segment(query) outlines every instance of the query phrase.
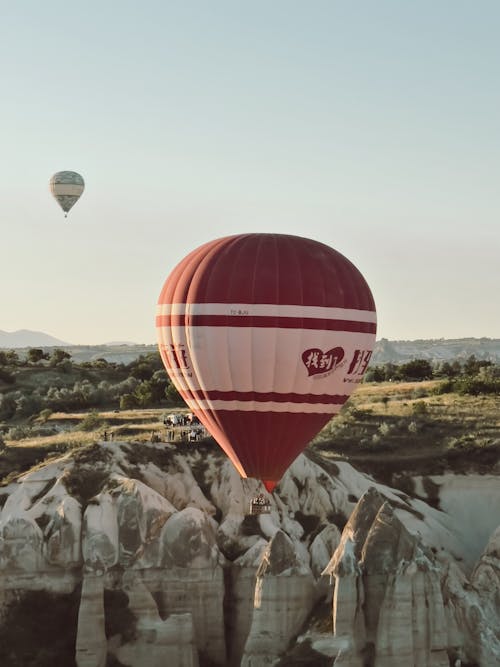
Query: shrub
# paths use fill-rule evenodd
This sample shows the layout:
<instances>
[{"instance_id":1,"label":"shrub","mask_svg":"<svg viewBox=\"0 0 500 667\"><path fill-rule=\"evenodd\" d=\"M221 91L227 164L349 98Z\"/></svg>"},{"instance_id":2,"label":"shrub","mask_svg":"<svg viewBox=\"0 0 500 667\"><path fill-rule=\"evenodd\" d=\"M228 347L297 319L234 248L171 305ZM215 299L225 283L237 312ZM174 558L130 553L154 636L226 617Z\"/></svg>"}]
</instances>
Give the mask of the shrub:
<instances>
[{"instance_id":1,"label":"shrub","mask_svg":"<svg viewBox=\"0 0 500 667\"><path fill-rule=\"evenodd\" d=\"M39 418L42 423L46 423L52 414L52 410L48 408L44 408L41 412L40 411Z\"/></svg>"},{"instance_id":2,"label":"shrub","mask_svg":"<svg viewBox=\"0 0 500 667\"><path fill-rule=\"evenodd\" d=\"M71 354L59 348L54 349L50 358L50 366L56 366L60 365L64 361L71 359Z\"/></svg>"},{"instance_id":3,"label":"shrub","mask_svg":"<svg viewBox=\"0 0 500 667\"><path fill-rule=\"evenodd\" d=\"M447 379L439 384L433 391L434 394L439 395L443 394L450 393L453 391L453 382L451 379Z\"/></svg>"},{"instance_id":4,"label":"shrub","mask_svg":"<svg viewBox=\"0 0 500 667\"><path fill-rule=\"evenodd\" d=\"M19 425L10 429L7 434L8 439L17 441L26 438L30 437L32 433L32 429L27 425Z\"/></svg>"},{"instance_id":5,"label":"shrub","mask_svg":"<svg viewBox=\"0 0 500 667\"><path fill-rule=\"evenodd\" d=\"M408 426L408 430L409 432L414 434L417 433L418 429L417 423L415 421L411 421Z\"/></svg>"},{"instance_id":6,"label":"shrub","mask_svg":"<svg viewBox=\"0 0 500 667\"><path fill-rule=\"evenodd\" d=\"M15 397L9 394L0 395L0 419L5 420L9 420L14 416L17 409L17 405Z\"/></svg>"},{"instance_id":7,"label":"shrub","mask_svg":"<svg viewBox=\"0 0 500 667\"><path fill-rule=\"evenodd\" d=\"M5 383L6 384L11 384L15 383L15 378L12 374L5 370L1 368L0 369L0 381Z\"/></svg>"},{"instance_id":8,"label":"shrub","mask_svg":"<svg viewBox=\"0 0 500 667\"><path fill-rule=\"evenodd\" d=\"M427 414L428 410L427 404L423 401L418 401L413 404L412 409L412 414L416 416L421 416Z\"/></svg>"},{"instance_id":9,"label":"shrub","mask_svg":"<svg viewBox=\"0 0 500 667\"><path fill-rule=\"evenodd\" d=\"M174 384L171 381L166 387L165 391L164 391L166 399L173 404L183 404L184 402L182 398Z\"/></svg>"},{"instance_id":10,"label":"shrub","mask_svg":"<svg viewBox=\"0 0 500 667\"><path fill-rule=\"evenodd\" d=\"M137 398L133 394L127 393L120 396L120 410L127 410L136 408L138 404Z\"/></svg>"},{"instance_id":11,"label":"shrub","mask_svg":"<svg viewBox=\"0 0 500 667\"><path fill-rule=\"evenodd\" d=\"M22 395L16 400L17 409L16 407L16 417L30 417L36 414L40 411L42 404L42 399L38 395L32 394Z\"/></svg>"},{"instance_id":12,"label":"shrub","mask_svg":"<svg viewBox=\"0 0 500 667\"><path fill-rule=\"evenodd\" d=\"M388 435L391 429L390 425L385 422L382 422L378 428L379 433L383 436L384 436Z\"/></svg>"},{"instance_id":13,"label":"shrub","mask_svg":"<svg viewBox=\"0 0 500 667\"><path fill-rule=\"evenodd\" d=\"M500 394L500 380L494 378L490 379L483 379L478 376L476 377L466 377L457 379L454 384L455 390L462 395L468 394L476 396L484 394L493 394L497 395Z\"/></svg>"},{"instance_id":14,"label":"shrub","mask_svg":"<svg viewBox=\"0 0 500 667\"><path fill-rule=\"evenodd\" d=\"M96 411L92 411L87 414L81 421L77 426L76 430L91 431L95 430L104 425L103 421L100 416Z\"/></svg>"}]
</instances>

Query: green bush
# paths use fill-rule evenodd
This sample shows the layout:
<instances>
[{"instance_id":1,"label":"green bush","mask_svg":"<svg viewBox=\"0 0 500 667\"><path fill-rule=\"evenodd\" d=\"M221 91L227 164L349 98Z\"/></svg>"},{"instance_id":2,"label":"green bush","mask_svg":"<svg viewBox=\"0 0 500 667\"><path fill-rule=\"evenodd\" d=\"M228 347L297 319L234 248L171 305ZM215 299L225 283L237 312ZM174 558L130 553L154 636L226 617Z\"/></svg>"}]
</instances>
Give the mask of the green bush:
<instances>
[{"instance_id":1,"label":"green bush","mask_svg":"<svg viewBox=\"0 0 500 667\"><path fill-rule=\"evenodd\" d=\"M120 410L128 410L133 409L137 407L138 403L136 396L130 393L125 393L120 398Z\"/></svg>"},{"instance_id":2,"label":"green bush","mask_svg":"<svg viewBox=\"0 0 500 667\"><path fill-rule=\"evenodd\" d=\"M435 388L433 393L438 394L442 394L454 392L460 395L472 395L476 396L489 394L500 395L500 379L496 377L493 371L489 373L480 373L475 376L470 376L466 375L443 381Z\"/></svg>"},{"instance_id":3,"label":"green bush","mask_svg":"<svg viewBox=\"0 0 500 667\"><path fill-rule=\"evenodd\" d=\"M428 411L428 407L426 403L423 401L418 401L413 404L412 409L412 414L415 416L421 416L426 415Z\"/></svg>"},{"instance_id":4,"label":"green bush","mask_svg":"<svg viewBox=\"0 0 500 667\"><path fill-rule=\"evenodd\" d=\"M454 385L453 380L449 379L447 379L437 385L432 392L434 394L438 395L445 394L453 392L453 389Z\"/></svg>"},{"instance_id":5,"label":"green bush","mask_svg":"<svg viewBox=\"0 0 500 667\"><path fill-rule=\"evenodd\" d=\"M379 425L378 430L381 436L387 436L390 432L391 431L391 427L388 423L384 422L383 422Z\"/></svg>"},{"instance_id":6,"label":"green bush","mask_svg":"<svg viewBox=\"0 0 500 667\"><path fill-rule=\"evenodd\" d=\"M48 408L44 408L41 412L40 411L39 418L42 423L46 423L52 414L52 410Z\"/></svg>"},{"instance_id":7,"label":"green bush","mask_svg":"<svg viewBox=\"0 0 500 667\"><path fill-rule=\"evenodd\" d=\"M4 382L6 384L13 384L15 383L15 379L14 375L13 375L7 371L1 368L0 369L0 382Z\"/></svg>"},{"instance_id":8,"label":"green bush","mask_svg":"<svg viewBox=\"0 0 500 667\"><path fill-rule=\"evenodd\" d=\"M459 378L454 381L454 387L456 392L462 395L468 394L476 396L486 394L500 395L500 380L495 378L489 379L484 379L480 377L465 377L463 378Z\"/></svg>"},{"instance_id":9,"label":"green bush","mask_svg":"<svg viewBox=\"0 0 500 667\"><path fill-rule=\"evenodd\" d=\"M87 432L96 430L104 425L103 421L99 414L95 410L87 414L81 421L77 427L77 430L82 430Z\"/></svg>"},{"instance_id":10,"label":"green bush","mask_svg":"<svg viewBox=\"0 0 500 667\"><path fill-rule=\"evenodd\" d=\"M26 438L30 437L32 434L32 429L27 425L20 425L12 428L8 431L7 436L8 439L16 441Z\"/></svg>"},{"instance_id":11,"label":"green bush","mask_svg":"<svg viewBox=\"0 0 500 667\"><path fill-rule=\"evenodd\" d=\"M15 414L17 409L17 404L16 400L14 396L10 394L4 394L0 396L0 419L4 420L8 420L12 418Z\"/></svg>"}]
</instances>

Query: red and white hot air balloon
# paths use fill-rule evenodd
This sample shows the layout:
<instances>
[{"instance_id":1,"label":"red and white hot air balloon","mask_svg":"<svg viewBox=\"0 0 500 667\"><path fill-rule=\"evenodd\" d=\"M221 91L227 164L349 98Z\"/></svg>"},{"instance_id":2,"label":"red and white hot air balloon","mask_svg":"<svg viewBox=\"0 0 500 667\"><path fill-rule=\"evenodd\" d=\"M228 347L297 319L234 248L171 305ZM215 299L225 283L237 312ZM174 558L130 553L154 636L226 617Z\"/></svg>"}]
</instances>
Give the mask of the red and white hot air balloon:
<instances>
[{"instance_id":1,"label":"red and white hot air balloon","mask_svg":"<svg viewBox=\"0 0 500 667\"><path fill-rule=\"evenodd\" d=\"M376 311L371 291L358 269L336 250L317 241L290 235L253 233L221 238L205 244L193 251L181 261L166 280L158 301L156 322L161 356L168 373L182 397L227 454L241 475L262 480L268 491L272 491L288 467L314 436L341 408L361 380L371 356L376 334Z\"/></svg>"}]
</instances>

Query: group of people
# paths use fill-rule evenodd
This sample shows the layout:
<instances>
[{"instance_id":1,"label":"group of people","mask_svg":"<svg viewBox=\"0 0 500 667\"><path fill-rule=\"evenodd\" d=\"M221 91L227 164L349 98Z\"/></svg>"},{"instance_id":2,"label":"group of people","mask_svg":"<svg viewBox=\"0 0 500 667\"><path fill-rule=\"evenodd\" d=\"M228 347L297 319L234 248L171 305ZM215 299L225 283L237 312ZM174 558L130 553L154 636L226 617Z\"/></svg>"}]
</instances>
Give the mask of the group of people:
<instances>
[{"instance_id":1,"label":"group of people","mask_svg":"<svg viewBox=\"0 0 500 667\"><path fill-rule=\"evenodd\" d=\"M195 442L201 439L204 435L204 430L199 420L194 414L174 413L164 417L163 422L167 430L167 440L172 441L176 440L180 436L181 441ZM191 427L188 429L185 427Z\"/></svg>"},{"instance_id":2,"label":"group of people","mask_svg":"<svg viewBox=\"0 0 500 667\"><path fill-rule=\"evenodd\" d=\"M199 425L200 423L197 417L192 414L175 413L166 416L163 420L163 423L168 427L196 425Z\"/></svg>"},{"instance_id":3,"label":"group of people","mask_svg":"<svg viewBox=\"0 0 500 667\"><path fill-rule=\"evenodd\" d=\"M163 418L163 423L167 429L166 440L172 442L178 440L190 442L197 442L207 435L205 430L196 416L192 414L174 413ZM161 434L157 431L151 431L150 440L153 443L162 442ZM102 435L104 441L113 440L113 432L106 429Z\"/></svg>"}]
</instances>

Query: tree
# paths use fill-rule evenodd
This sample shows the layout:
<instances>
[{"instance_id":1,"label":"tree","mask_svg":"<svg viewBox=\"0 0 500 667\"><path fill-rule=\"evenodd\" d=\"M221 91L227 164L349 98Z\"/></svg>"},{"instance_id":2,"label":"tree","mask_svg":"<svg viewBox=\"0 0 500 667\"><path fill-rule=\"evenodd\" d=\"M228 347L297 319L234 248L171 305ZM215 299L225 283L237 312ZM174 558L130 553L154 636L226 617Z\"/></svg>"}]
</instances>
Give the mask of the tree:
<instances>
[{"instance_id":1,"label":"tree","mask_svg":"<svg viewBox=\"0 0 500 667\"><path fill-rule=\"evenodd\" d=\"M90 365L92 368L101 369L108 368L110 365L108 361L106 359L102 358L98 358L98 359L93 360Z\"/></svg>"},{"instance_id":2,"label":"tree","mask_svg":"<svg viewBox=\"0 0 500 667\"><path fill-rule=\"evenodd\" d=\"M156 352L145 355L141 355L127 366L127 369L132 376L141 380L147 380L151 378L155 371L164 369L159 353Z\"/></svg>"},{"instance_id":3,"label":"tree","mask_svg":"<svg viewBox=\"0 0 500 667\"><path fill-rule=\"evenodd\" d=\"M120 396L120 410L128 410L136 408L138 404L137 398L133 394L127 393Z\"/></svg>"},{"instance_id":4,"label":"tree","mask_svg":"<svg viewBox=\"0 0 500 667\"><path fill-rule=\"evenodd\" d=\"M14 384L16 380L15 381L15 376L10 373L2 368L0 368L0 382L4 382L6 384Z\"/></svg>"},{"instance_id":5,"label":"tree","mask_svg":"<svg viewBox=\"0 0 500 667\"><path fill-rule=\"evenodd\" d=\"M42 423L46 423L52 414L52 410L49 408L45 408L40 412L39 417L39 418Z\"/></svg>"},{"instance_id":6,"label":"tree","mask_svg":"<svg viewBox=\"0 0 500 667\"><path fill-rule=\"evenodd\" d=\"M387 381L397 379L399 379L398 374L398 369L399 367L395 364L391 362L386 362L383 368L384 370L384 379Z\"/></svg>"},{"instance_id":7,"label":"tree","mask_svg":"<svg viewBox=\"0 0 500 667\"><path fill-rule=\"evenodd\" d=\"M8 365L15 366L19 365L19 357L17 353L13 350L9 350L5 352L4 351L5 358L5 362L7 362L3 365Z\"/></svg>"},{"instance_id":8,"label":"tree","mask_svg":"<svg viewBox=\"0 0 500 667\"><path fill-rule=\"evenodd\" d=\"M28 361L32 363L37 363L44 359L48 359L49 355L42 350L44 349L36 348L32 348L28 350Z\"/></svg>"},{"instance_id":9,"label":"tree","mask_svg":"<svg viewBox=\"0 0 500 667\"><path fill-rule=\"evenodd\" d=\"M143 362L134 366L131 370L131 375L137 379L142 380L146 380L150 379L153 373L154 372L152 368L148 363Z\"/></svg>"},{"instance_id":10,"label":"tree","mask_svg":"<svg viewBox=\"0 0 500 667\"><path fill-rule=\"evenodd\" d=\"M386 378L384 368L381 366L375 366L368 369L364 378L366 382L383 382Z\"/></svg>"},{"instance_id":11,"label":"tree","mask_svg":"<svg viewBox=\"0 0 500 667\"><path fill-rule=\"evenodd\" d=\"M24 394L19 397L16 401L17 407L16 412L16 416L25 417L29 417L35 414L38 414L41 408L42 404L42 400L39 395L33 394Z\"/></svg>"},{"instance_id":12,"label":"tree","mask_svg":"<svg viewBox=\"0 0 500 667\"><path fill-rule=\"evenodd\" d=\"M491 366L493 362L486 360L478 360L475 355L471 355L465 362L463 367L463 371L465 375L474 376L478 374L481 368Z\"/></svg>"},{"instance_id":13,"label":"tree","mask_svg":"<svg viewBox=\"0 0 500 667\"><path fill-rule=\"evenodd\" d=\"M0 420L8 420L12 418L15 414L17 409L17 404L16 399L13 395L9 394L0 395Z\"/></svg>"},{"instance_id":14,"label":"tree","mask_svg":"<svg viewBox=\"0 0 500 667\"><path fill-rule=\"evenodd\" d=\"M184 403L182 398L174 384L170 381L165 390L165 396L170 403L177 404Z\"/></svg>"},{"instance_id":15,"label":"tree","mask_svg":"<svg viewBox=\"0 0 500 667\"><path fill-rule=\"evenodd\" d=\"M450 364L450 363L446 361L439 364L434 373L438 377L444 377L451 378L455 377L460 374L460 367L458 368L454 365Z\"/></svg>"},{"instance_id":16,"label":"tree","mask_svg":"<svg viewBox=\"0 0 500 667\"><path fill-rule=\"evenodd\" d=\"M165 392L170 380L165 370L159 370L154 372L150 382L150 386L152 395L152 399L153 403L157 404L161 402L161 400L165 398Z\"/></svg>"},{"instance_id":17,"label":"tree","mask_svg":"<svg viewBox=\"0 0 500 667\"><path fill-rule=\"evenodd\" d=\"M147 381L143 381L136 389L135 392L135 396L139 405L142 407L146 407L153 402L153 394L152 389L151 382Z\"/></svg>"},{"instance_id":18,"label":"tree","mask_svg":"<svg viewBox=\"0 0 500 667\"><path fill-rule=\"evenodd\" d=\"M59 364L63 361L71 359L71 354L59 348L55 348L52 353L50 358L50 362L51 366L55 366Z\"/></svg>"},{"instance_id":19,"label":"tree","mask_svg":"<svg viewBox=\"0 0 500 667\"><path fill-rule=\"evenodd\" d=\"M408 380L423 380L432 378L433 371L431 363L427 360L423 359L416 359L403 364L399 368L399 372L401 379Z\"/></svg>"}]
</instances>

